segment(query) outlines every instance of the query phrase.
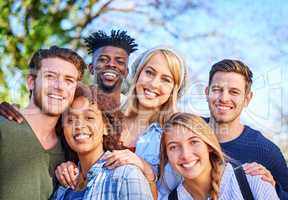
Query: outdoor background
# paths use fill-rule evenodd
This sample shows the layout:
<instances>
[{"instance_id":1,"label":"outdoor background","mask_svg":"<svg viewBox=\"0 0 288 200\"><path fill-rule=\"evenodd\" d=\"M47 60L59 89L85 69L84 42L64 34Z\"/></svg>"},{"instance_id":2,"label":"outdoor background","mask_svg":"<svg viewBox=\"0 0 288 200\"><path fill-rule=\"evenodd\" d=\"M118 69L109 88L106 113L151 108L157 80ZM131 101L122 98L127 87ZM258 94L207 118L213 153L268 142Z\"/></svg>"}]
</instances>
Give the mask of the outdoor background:
<instances>
[{"instance_id":1,"label":"outdoor background","mask_svg":"<svg viewBox=\"0 0 288 200\"><path fill-rule=\"evenodd\" d=\"M83 44L83 37L96 30L102 29L109 33L111 29L124 29L134 38L139 45L139 50L131 56L130 63L143 51L157 45L167 45L175 49L183 56L189 68L189 82L185 94L179 104L180 109L207 116L209 115L208 109L204 94L204 89L207 84L209 70L212 64L224 58L240 59L250 67L254 74L254 81L253 85L254 97L241 119L245 123L262 131L269 138L279 145L288 161L288 65L288 0L152 0L115 0L91 1L31 0L0 0L0 100L18 104L24 107L28 101L28 95L25 83L25 77L27 73L27 64L32 54L39 48L55 45L76 49L85 59L88 64L91 60ZM87 74L84 81L89 83L91 78Z\"/></svg>"}]
</instances>

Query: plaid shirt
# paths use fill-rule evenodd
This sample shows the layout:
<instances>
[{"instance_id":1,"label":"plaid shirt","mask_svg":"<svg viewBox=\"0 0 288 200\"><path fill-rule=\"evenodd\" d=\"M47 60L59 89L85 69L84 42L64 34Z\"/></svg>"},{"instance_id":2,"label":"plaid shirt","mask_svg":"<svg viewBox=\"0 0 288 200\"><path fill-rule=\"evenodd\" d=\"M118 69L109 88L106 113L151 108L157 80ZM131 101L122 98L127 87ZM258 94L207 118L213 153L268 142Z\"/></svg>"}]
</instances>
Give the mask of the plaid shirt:
<instances>
[{"instance_id":1,"label":"plaid shirt","mask_svg":"<svg viewBox=\"0 0 288 200\"><path fill-rule=\"evenodd\" d=\"M91 167L87 174L87 179L88 181L83 200L124 200L128 199L143 200L154 200L148 183L142 172L136 166L132 165L126 165L118 167L114 169L108 169L103 166L105 162L100 159ZM60 186L54 195L53 199L58 200L64 200L65 195L68 189Z\"/></svg>"}]
</instances>

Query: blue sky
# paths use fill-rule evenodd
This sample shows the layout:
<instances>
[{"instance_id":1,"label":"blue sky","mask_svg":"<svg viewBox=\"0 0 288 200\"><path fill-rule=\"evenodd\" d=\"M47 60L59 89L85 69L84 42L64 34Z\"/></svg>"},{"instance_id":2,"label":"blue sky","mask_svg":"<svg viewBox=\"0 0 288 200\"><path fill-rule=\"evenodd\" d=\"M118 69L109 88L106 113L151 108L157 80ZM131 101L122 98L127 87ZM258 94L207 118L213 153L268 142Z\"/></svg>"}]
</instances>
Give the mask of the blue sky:
<instances>
[{"instance_id":1,"label":"blue sky","mask_svg":"<svg viewBox=\"0 0 288 200\"><path fill-rule=\"evenodd\" d=\"M103 29L108 31L113 28L125 29L134 37L139 44L139 51L130 57L132 61L142 52L148 48L159 45L166 45L176 49L185 60L189 68L189 82L187 92L179 104L181 108L203 115L209 114L204 94L204 89L207 83L210 66L221 59L228 58L240 59L250 67L254 74L254 83L252 88L254 92L254 98L242 117L242 121L265 132L267 136L271 138L278 143L288 140L288 129L284 123L282 113L288 113L288 83L288 66L288 1L284 0L204 0L200 1L202 7L185 12L181 12L165 21L166 29L161 24L162 16L157 10L149 9L143 6L136 9L147 13L146 15L131 13L109 12L101 16L88 27L83 36L96 29ZM132 7L147 1L125 0L116 1L115 6ZM167 16L172 16L173 8L189 1L173 0L169 2L174 5L165 11ZM14 77L10 83L17 90L17 83L20 79ZM177 34L178 38L172 36L167 30ZM70 26L66 21L63 25ZM80 52L84 57L86 52ZM79 14L75 13L75 17L79 17ZM16 96L18 92L13 92Z\"/></svg>"}]
</instances>

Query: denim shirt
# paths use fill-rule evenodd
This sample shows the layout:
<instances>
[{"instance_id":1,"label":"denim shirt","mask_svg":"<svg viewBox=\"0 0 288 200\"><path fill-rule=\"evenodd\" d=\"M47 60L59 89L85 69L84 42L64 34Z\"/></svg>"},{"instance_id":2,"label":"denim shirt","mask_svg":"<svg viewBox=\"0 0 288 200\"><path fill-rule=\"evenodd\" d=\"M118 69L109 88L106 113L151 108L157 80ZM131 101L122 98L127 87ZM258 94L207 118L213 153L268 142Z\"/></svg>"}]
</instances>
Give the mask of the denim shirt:
<instances>
[{"instance_id":1,"label":"denim shirt","mask_svg":"<svg viewBox=\"0 0 288 200\"><path fill-rule=\"evenodd\" d=\"M152 123L144 132L142 136L140 137L136 143L136 151L135 153L140 157L149 163L152 167L154 172L157 177L159 176L160 156L160 148L161 136L163 131L159 123ZM162 178L157 181L158 197L158 199L160 199L167 194L169 194L177 185L181 183L181 179L182 180L180 175L176 174L170 165L171 164L167 164L165 167L164 174Z\"/></svg>"},{"instance_id":2,"label":"denim shirt","mask_svg":"<svg viewBox=\"0 0 288 200\"><path fill-rule=\"evenodd\" d=\"M87 174L87 184L85 193L83 199L86 200L125 200L131 199L148 200L152 200L153 198L148 182L139 168L133 165L125 165L118 167L114 169L109 169L104 167L105 161L100 159L90 168ZM54 200L64 200L65 195L68 190L69 189L62 186L60 186L56 191L53 197Z\"/></svg>"},{"instance_id":3,"label":"denim shirt","mask_svg":"<svg viewBox=\"0 0 288 200\"><path fill-rule=\"evenodd\" d=\"M136 143L136 149L135 153L140 157L146 161L152 166L154 173L158 175L159 171L160 157L160 144L162 132L162 129L158 123L152 123L149 127L145 129L143 135L139 137L139 138Z\"/></svg>"}]
</instances>

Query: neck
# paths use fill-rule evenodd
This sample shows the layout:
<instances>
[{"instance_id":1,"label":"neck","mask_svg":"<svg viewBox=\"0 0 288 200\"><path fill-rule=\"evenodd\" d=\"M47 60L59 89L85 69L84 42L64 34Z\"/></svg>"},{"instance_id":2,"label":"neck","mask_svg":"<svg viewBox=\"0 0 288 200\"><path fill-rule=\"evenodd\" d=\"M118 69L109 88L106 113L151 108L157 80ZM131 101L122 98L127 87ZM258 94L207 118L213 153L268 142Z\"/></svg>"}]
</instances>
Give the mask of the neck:
<instances>
[{"instance_id":1,"label":"neck","mask_svg":"<svg viewBox=\"0 0 288 200\"><path fill-rule=\"evenodd\" d=\"M81 170L84 176L86 177L87 173L94 163L95 163L100 159L104 152L103 145L101 144L102 145L98 145L98 147L91 152L80 154L82 153L78 153L79 161L80 159Z\"/></svg>"},{"instance_id":2,"label":"neck","mask_svg":"<svg viewBox=\"0 0 288 200\"><path fill-rule=\"evenodd\" d=\"M121 89L110 92L106 92L99 88L97 90L97 99L99 108L103 111L107 111L118 110L120 107L121 102L120 100L121 94L120 90Z\"/></svg>"},{"instance_id":3,"label":"neck","mask_svg":"<svg viewBox=\"0 0 288 200\"><path fill-rule=\"evenodd\" d=\"M201 178L197 178L192 180L188 180L184 179L183 185L193 198L193 199L202 200L206 200L209 196L211 189L211 175L209 174L203 178L203 175Z\"/></svg>"},{"instance_id":4,"label":"neck","mask_svg":"<svg viewBox=\"0 0 288 200\"><path fill-rule=\"evenodd\" d=\"M149 124L149 122L153 115L155 115L155 113L160 112L156 109L148 109L139 105L138 108L138 112L136 118L136 120L138 120L144 123Z\"/></svg>"},{"instance_id":5,"label":"neck","mask_svg":"<svg viewBox=\"0 0 288 200\"><path fill-rule=\"evenodd\" d=\"M220 123L215 120L215 118L211 117L209 121L209 125L211 126L215 133L220 143L228 142L233 140L240 136L244 128L244 127L240 122L240 117L239 117L231 122L227 123Z\"/></svg>"},{"instance_id":6,"label":"neck","mask_svg":"<svg viewBox=\"0 0 288 200\"><path fill-rule=\"evenodd\" d=\"M60 116L50 116L46 114L37 106L32 102L27 106L27 107L22 110L21 109L21 113L24 117L33 130L37 136L41 138L56 137L55 127Z\"/></svg>"}]
</instances>

